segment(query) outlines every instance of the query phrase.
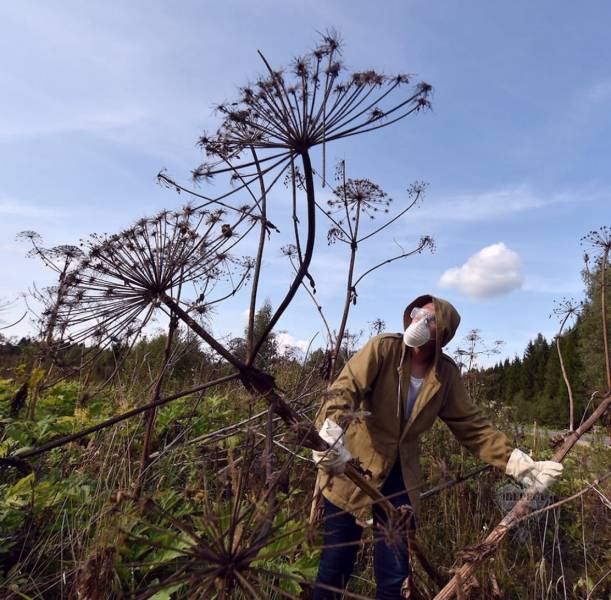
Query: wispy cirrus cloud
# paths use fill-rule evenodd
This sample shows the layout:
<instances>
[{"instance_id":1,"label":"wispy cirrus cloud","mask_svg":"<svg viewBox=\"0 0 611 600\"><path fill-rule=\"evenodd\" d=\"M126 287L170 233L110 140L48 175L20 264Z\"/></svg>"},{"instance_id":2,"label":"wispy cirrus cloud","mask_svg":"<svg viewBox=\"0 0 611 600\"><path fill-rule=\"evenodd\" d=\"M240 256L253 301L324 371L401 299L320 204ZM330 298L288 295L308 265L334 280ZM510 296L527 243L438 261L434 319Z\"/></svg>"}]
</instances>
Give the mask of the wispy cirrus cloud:
<instances>
[{"instance_id":1,"label":"wispy cirrus cloud","mask_svg":"<svg viewBox=\"0 0 611 600\"><path fill-rule=\"evenodd\" d=\"M149 154L179 156L184 160L191 156L194 138L209 118L211 101L206 93L215 89L211 82L202 90L201 82L181 69L176 69L165 46L166 40L173 48L191 44L193 32L181 31L173 18L160 18L161 8L150 4L144 12L134 5L119 13L102 6L83 7L75 5L51 8L26 0L18 5L2 6L0 12L8 32L0 45L5 54L21 40L27 40L27 50L0 72L0 85L11 92L0 99L0 110L4 117L0 125L0 143L7 145L37 143L40 139L56 137L58 142L64 142L66 135L83 135L142 150ZM139 23L132 35L129 31L130 21Z\"/></svg>"},{"instance_id":2,"label":"wispy cirrus cloud","mask_svg":"<svg viewBox=\"0 0 611 600\"><path fill-rule=\"evenodd\" d=\"M583 289L583 283L577 272L568 277L556 277L552 276L544 277L534 275L526 277L523 287L524 291L540 294L563 295L579 295Z\"/></svg>"},{"instance_id":3,"label":"wispy cirrus cloud","mask_svg":"<svg viewBox=\"0 0 611 600\"><path fill-rule=\"evenodd\" d=\"M481 221L503 218L510 215L551 206L575 202L581 197L579 193L573 192L558 192L550 194L535 193L529 185L519 185L512 187L508 187L473 193L463 193L436 200L432 197L424 205L413 211L409 212L407 218L411 220L444 221L458 221L462 222Z\"/></svg>"},{"instance_id":4,"label":"wispy cirrus cloud","mask_svg":"<svg viewBox=\"0 0 611 600\"><path fill-rule=\"evenodd\" d=\"M611 102L611 78L603 78L595 81L588 87L580 93L582 101L586 101L589 105L596 105L607 104Z\"/></svg>"},{"instance_id":5,"label":"wispy cirrus cloud","mask_svg":"<svg viewBox=\"0 0 611 600\"><path fill-rule=\"evenodd\" d=\"M67 115L60 115L53 119L42 119L38 122L30 120L14 121L0 125L0 139L23 138L72 133L102 133L106 132L143 122L149 115L144 111L136 109L132 110L122 108L114 112L110 111L95 112Z\"/></svg>"},{"instance_id":6,"label":"wispy cirrus cloud","mask_svg":"<svg viewBox=\"0 0 611 600\"><path fill-rule=\"evenodd\" d=\"M20 217L38 219L47 219L57 217L62 213L61 209L47 207L43 207L17 200L13 198L0 196L0 215L7 217Z\"/></svg>"}]
</instances>

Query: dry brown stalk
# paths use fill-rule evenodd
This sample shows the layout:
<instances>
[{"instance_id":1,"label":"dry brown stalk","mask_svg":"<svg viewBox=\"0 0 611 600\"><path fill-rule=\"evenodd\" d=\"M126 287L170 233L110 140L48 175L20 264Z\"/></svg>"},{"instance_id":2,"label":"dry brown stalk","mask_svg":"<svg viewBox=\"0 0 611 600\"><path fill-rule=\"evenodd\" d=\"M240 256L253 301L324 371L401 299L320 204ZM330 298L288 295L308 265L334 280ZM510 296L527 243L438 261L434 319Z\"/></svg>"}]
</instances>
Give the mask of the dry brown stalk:
<instances>
[{"instance_id":1,"label":"dry brown stalk","mask_svg":"<svg viewBox=\"0 0 611 600\"><path fill-rule=\"evenodd\" d=\"M468 560L457 571L455 575L436 596L434 600L450 600L457 595L459 579L466 580L473 574L478 564L497 550L500 544L507 534L520 520L531 512L530 504L536 493L530 487L524 493L522 497L510 511L491 532L483 542L478 546L479 552L474 552ZM611 392L607 392L602 398L600 404L587 420L567 437L563 445L554 455L552 460L561 462L585 432L589 430L605 413L611 405Z\"/></svg>"},{"instance_id":2,"label":"dry brown stalk","mask_svg":"<svg viewBox=\"0 0 611 600\"><path fill-rule=\"evenodd\" d=\"M140 468L135 489L135 496L139 497L144 484L147 469L150 463L150 456L152 443L153 439L156 414L156 407L152 407L145 415L145 428ZM172 342L177 325L177 319L172 315L170 320L162 362L156 382L153 397L153 402L158 401L161 396L162 384L167 373L171 357Z\"/></svg>"},{"instance_id":3,"label":"dry brown stalk","mask_svg":"<svg viewBox=\"0 0 611 600\"><path fill-rule=\"evenodd\" d=\"M561 369L562 376L566 386L569 398L569 431L573 431L574 427L574 400L572 390L568 376L566 370L560 346L560 333L556 338L556 344L557 352Z\"/></svg>"},{"instance_id":4,"label":"dry brown stalk","mask_svg":"<svg viewBox=\"0 0 611 600\"><path fill-rule=\"evenodd\" d=\"M590 246L600 253L597 260L600 261L600 283L601 305L602 330L603 344L605 359L605 365L607 384L607 389L611 389L611 359L608 335L607 304L607 286L606 279L609 257L611 250L611 229L607 226L602 226L597 230L593 230L581 238L582 244ZM586 265L589 256L586 253Z\"/></svg>"},{"instance_id":5,"label":"dry brown stalk","mask_svg":"<svg viewBox=\"0 0 611 600\"><path fill-rule=\"evenodd\" d=\"M560 342L563 330L568 320L572 317L578 314L579 306L569 300L563 300L560 304L554 311L555 314L561 317L561 323L558 333L555 338L557 352L562 375L568 393L569 401L569 431L574 431L574 400L572 388L566 369L562 354Z\"/></svg>"},{"instance_id":6,"label":"dry brown stalk","mask_svg":"<svg viewBox=\"0 0 611 600\"><path fill-rule=\"evenodd\" d=\"M492 597L495 599L502 599L503 597L503 593L501 590L497 580L495 574L491 572L489 575L492 587Z\"/></svg>"},{"instance_id":7,"label":"dry brown stalk","mask_svg":"<svg viewBox=\"0 0 611 600\"><path fill-rule=\"evenodd\" d=\"M609 244L607 243L604 250L601 262L601 308L602 318L603 344L605 352L605 364L607 379L607 385L610 390L611 388L611 360L609 352L608 331L606 301L606 275L609 253Z\"/></svg>"},{"instance_id":8,"label":"dry brown stalk","mask_svg":"<svg viewBox=\"0 0 611 600\"><path fill-rule=\"evenodd\" d=\"M456 572L455 576L456 582L456 595L458 599L459 600L465 600L465 596L463 583L462 578L460 572Z\"/></svg>"}]
</instances>

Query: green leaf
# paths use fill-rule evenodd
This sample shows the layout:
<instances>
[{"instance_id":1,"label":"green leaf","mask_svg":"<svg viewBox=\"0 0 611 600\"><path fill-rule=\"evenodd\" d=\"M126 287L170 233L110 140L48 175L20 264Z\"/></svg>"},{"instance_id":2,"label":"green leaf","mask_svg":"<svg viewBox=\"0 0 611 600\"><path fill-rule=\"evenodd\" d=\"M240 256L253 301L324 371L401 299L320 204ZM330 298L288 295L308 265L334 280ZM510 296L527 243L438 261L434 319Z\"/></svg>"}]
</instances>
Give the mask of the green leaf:
<instances>
[{"instance_id":1,"label":"green leaf","mask_svg":"<svg viewBox=\"0 0 611 600\"><path fill-rule=\"evenodd\" d=\"M10 488L7 494L7 500L9 496L10 497L16 497L21 496L25 494L31 494L35 481L35 477L34 473L30 473L30 474L22 478Z\"/></svg>"},{"instance_id":2,"label":"green leaf","mask_svg":"<svg viewBox=\"0 0 611 600\"><path fill-rule=\"evenodd\" d=\"M149 600L171 600L171 595L185 585L184 583L179 583L158 592L149 598Z\"/></svg>"}]
</instances>

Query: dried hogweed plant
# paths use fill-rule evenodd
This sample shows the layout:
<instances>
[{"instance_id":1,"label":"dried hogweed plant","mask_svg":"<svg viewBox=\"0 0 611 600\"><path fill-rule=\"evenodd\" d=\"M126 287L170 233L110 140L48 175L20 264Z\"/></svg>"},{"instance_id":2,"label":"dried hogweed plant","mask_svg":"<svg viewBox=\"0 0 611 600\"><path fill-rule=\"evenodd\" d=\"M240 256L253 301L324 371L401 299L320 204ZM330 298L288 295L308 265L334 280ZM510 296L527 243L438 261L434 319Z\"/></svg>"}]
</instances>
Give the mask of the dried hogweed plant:
<instances>
[{"instance_id":1,"label":"dried hogweed plant","mask_svg":"<svg viewBox=\"0 0 611 600\"><path fill-rule=\"evenodd\" d=\"M423 82L412 85L408 75L387 76L372 70L347 74L341 58L341 41L336 33L328 32L313 51L294 60L287 69L273 69L261 53L267 72L254 83L243 87L237 101L220 104L217 109L224 119L214 135L202 135L200 144L208 159L192 172L195 182L203 182L226 173L234 186L230 191L214 198L183 187L163 173L158 176L161 182L180 191L191 193L208 203L225 202L232 195L246 188L261 209L261 229L268 224L267 207L263 205L271 189L285 173L289 176L293 194L294 243L299 261L298 269L286 295L279 304L267 328L252 347L248 363L252 364L255 355L292 300L305 276L311 278L308 273L315 242L317 200L315 194L311 149L323 146L322 183L326 182L324 163L326 144L351 136L380 129L429 107L431 86ZM305 192L306 240L302 246L298 224L300 207L296 197L300 187ZM301 160L301 170L295 162Z\"/></svg>"},{"instance_id":2,"label":"dried hogweed plant","mask_svg":"<svg viewBox=\"0 0 611 600\"><path fill-rule=\"evenodd\" d=\"M406 250L400 246L400 253L377 263L367 269L360 275L355 275L356 257L360 244L377 235L402 217L423 200L426 184L420 182L410 185L407 190L408 198L403 207L393 215L389 216L392 199L379 185L367 179L355 179L347 178L345 160L337 164L335 179L337 183L333 190L334 196L327 201L327 215L332 222L327 234L328 243L342 242L350 248L350 256L346 282L346 290L342 314L339 326L334 335L329 335L332 345L328 375L328 379L333 380L337 370L337 363L345 333L351 305L355 305L358 297L357 287L362 280L376 270L395 261L420 253L425 249L434 250L434 242L431 236L423 235L414 248ZM366 225L381 216L385 221L369 230Z\"/></svg>"},{"instance_id":3,"label":"dried hogweed plant","mask_svg":"<svg viewBox=\"0 0 611 600\"><path fill-rule=\"evenodd\" d=\"M420 253L425 249L434 250L434 241L431 236L425 235L421 237L415 247L407 250L399 245L400 253L379 262L368 268L360 275L355 274L357 253L361 243L377 235L397 221L423 200L426 184L420 182L410 185L407 190L408 198L403 207L394 214L390 212L393 200L379 185L368 179L355 179L347 178L345 161L340 161L336 167L334 180L333 195L326 203L325 215L331 223L327 233L327 244L344 243L349 249L349 262L346 277L346 291L339 326L333 331L314 293L304 286L305 290L313 301L322 320L327 334L327 344L329 348L323 368L323 377L328 380L333 380L338 368L338 360L343 342L347 335L346 327L351 307L357 304L357 286L363 279L378 269L395 261ZM293 244L283 247L283 253L288 257L295 272L297 272L299 255L298 248ZM382 224L371 225L378 217L383 219Z\"/></svg>"},{"instance_id":4,"label":"dried hogweed plant","mask_svg":"<svg viewBox=\"0 0 611 600\"><path fill-rule=\"evenodd\" d=\"M568 322L572 319L578 317L582 308L582 303L571 299L564 298L559 302L557 302L553 310L553 315L557 317L560 322L560 326L555 338L556 347L563 379L567 390L569 401L569 432L574 432L574 397L572 388L565 365L560 343L564 329Z\"/></svg>"},{"instance_id":5,"label":"dried hogweed plant","mask_svg":"<svg viewBox=\"0 0 611 600\"><path fill-rule=\"evenodd\" d=\"M65 293L56 315L56 328L59 334L58 341L67 346L89 342L97 350L135 338L150 321L157 309L169 315L176 312L193 320L207 315L215 304L242 287L252 268L251 260L233 257L230 251L254 225L246 212L235 215L233 222L226 222L224 210L203 210L187 207L180 211L164 211L152 218L140 220L132 227L112 236L93 235L84 245L87 251L77 267L67 275ZM229 285L230 290L215 298L213 292L221 283Z\"/></svg>"},{"instance_id":6,"label":"dried hogweed plant","mask_svg":"<svg viewBox=\"0 0 611 600\"><path fill-rule=\"evenodd\" d=\"M592 249L597 253L595 257L596 264L599 268L599 279L602 323L603 345L605 353L605 365L607 389L611 391L611 357L609 349L607 308L607 273L609 260L609 256L611 252L611 228L607 226L602 226L597 230L593 230L581 238L581 244ZM586 253L586 270L589 259L589 257Z\"/></svg>"},{"instance_id":7,"label":"dried hogweed plant","mask_svg":"<svg viewBox=\"0 0 611 600\"><path fill-rule=\"evenodd\" d=\"M40 336L44 341L45 348L48 352L52 346L58 319L58 312L65 300L70 273L74 270L83 256L83 252L79 247L71 245L62 245L49 248L42 247L42 237L34 231L24 231L18 234L18 239L27 240L32 247L26 256L37 258L48 268L56 274L58 283L54 286L47 287L42 290L34 288L32 295L42 307L38 320Z\"/></svg>"},{"instance_id":8,"label":"dried hogweed plant","mask_svg":"<svg viewBox=\"0 0 611 600\"><path fill-rule=\"evenodd\" d=\"M277 414L293 427L299 427L299 419L277 392L273 377L254 368L253 363L264 342L294 297L306 276L313 282L309 269L314 249L316 230L316 211L320 206L315 197L314 176L310 153L313 148L346 137L382 128L428 107L431 86L423 82L411 87L409 77L402 75L388 77L373 71L358 72L346 77L340 57L341 45L337 35L332 32L324 35L319 46L284 70L273 70L264 55L260 54L268 73L254 84L243 87L239 100L216 107L224 119L215 135L203 135L199 143L209 159L192 172L194 180L201 183L223 174L228 175L233 186L229 192L213 197L181 186L164 173L159 174L160 182L179 191L188 193L204 201L201 206L220 203L232 208L230 196L243 190L248 192L259 211L260 239L255 261L250 309L248 356L245 365L217 342L202 337L224 358L238 369L246 388L267 398ZM294 235L297 269L287 292L257 340L252 339L252 324L266 236L275 226L269 221L269 192L286 173L289 179L292 192ZM306 241L301 243L298 194L301 189L305 193ZM306 434L300 440L310 447L327 447L315 432ZM409 91L397 99L396 95L407 86ZM301 158L301 169L294 161Z\"/></svg>"},{"instance_id":9,"label":"dried hogweed plant","mask_svg":"<svg viewBox=\"0 0 611 600\"><path fill-rule=\"evenodd\" d=\"M113 236L95 236L84 244L85 255L64 278L66 288L53 319L54 343L60 349L81 345L91 349L92 356L116 344L130 345L158 311L170 318L168 343L153 396L153 406L159 404L162 377L167 364L173 329L179 321L202 339L235 372L254 399L263 398L270 406L263 440L267 459L262 493L249 483L248 452L239 455L245 466L226 494L233 507L227 516L223 497L209 497L196 533L182 519L163 513L173 528L190 540L179 569L159 584L161 590L182 581L197 582L196 592L203 598L212 591L224 599L238 586L245 595L257 598L278 590L272 575L265 593L256 588L267 556L263 549L271 547L282 528L276 523L278 492L285 467L273 470L271 448L278 444L276 415L291 429L282 443L323 450L329 448L306 419L283 396L272 375L253 366L258 352L306 278L314 285L309 269L315 247L317 210L330 218L338 229L332 236L350 245L353 257L347 288L347 307L356 300L356 285L367 275L384 264L433 246L430 237L424 236L416 248L370 268L357 278L353 278L354 254L359 244L391 224L422 197L421 185L410 188L408 206L375 230L362 233L360 220L386 214L391 201L377 185L365 179L346 180L344 173L327 210L316 199L314 177L318 175L326 186L326 145L331 142L380 129L429 107L431 86L425 83L412 84L407 75L386 76L371 70L347 74L342 62L340 39L330 31L313 51L293 61L287 69L274 70L260 52L267 74L241 89L239 99L216 107L223 120L215 135L203 135L199 142L207 160L193 171L194 182L200 185L220 176L229 177L230 190L215 196L179 184L163 172L158 175L160 183L192 197L194 206L177 212L165 211ZM254 337L254 319L266 242L278 229L271 220L273 208L269 193L285 177L291 190L295 274L285 294L263 331ZM215 304L236 293L250 276L252 280L246 360L239 358L213 335L206 322ZM390 512L393 508L366 480L357 463L348 465L345 474ZM259 227L259 241L254 259L237 259L230 252L254 228ZM322 175L312 167L311 151L322 146ZM150 466L150 447L145 441L141 464L141 474ZM146 510L158 511L148 498L141 498ZM247 205L235 203L236 195L250 197ZM141 477L133 497L140 498L144 481ZM346 318L335 338L341 344ZM153 419L147 420L147 434L151 434ZM229 456L226 468L237 472ZM222 282L223 292L212 294ZM108 427L119 421L110 418ZM73 433L66 441L77 439Z\"/></svg>"},{"instance_id":10,"label":"dried hogweed plant","mask_svg":"<svg viewBox=\"0 0 611 600\"><path fill-rule=\"evenodd\" d=\"M31 296L42 308L37 318L40 338L42 342L39 347L39 351L25 378L23 385L28 394L27 416L32 420L35 416L37 401L43 390L70 374L70 370L65 369L56 347L56 331L62 306L65 302L68 292L70 275L84 254L79 247L71 245L63 245L47 248L42 245L42 237L34 231L22 231L16 238L29 241L31 248L27 256L37 258L57 275L57 284L40 289L35 287L31 292Z\"/></svg>"}]
</instances>

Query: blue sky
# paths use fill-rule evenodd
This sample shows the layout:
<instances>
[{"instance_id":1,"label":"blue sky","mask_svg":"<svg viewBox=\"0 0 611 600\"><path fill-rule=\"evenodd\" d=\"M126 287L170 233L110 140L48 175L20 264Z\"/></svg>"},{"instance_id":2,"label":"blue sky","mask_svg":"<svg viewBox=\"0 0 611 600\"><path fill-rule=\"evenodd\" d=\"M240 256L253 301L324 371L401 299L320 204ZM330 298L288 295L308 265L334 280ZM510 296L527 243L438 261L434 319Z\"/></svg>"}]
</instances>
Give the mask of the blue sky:
<instances>
[{"instance_id":1,"label":"blue sky","mask_svg":"<svg viewBox=\"0 0 611 600\"><path fill-rule=\"evenodd\" d=\"M350 176L372 178L394 198L397 205L406 198L405 188L416 179L429 182L425 202L361 251L357 272L396 252L397 245L413 245L423 233L434 235L437 251L394 264L363 282L348 327L368 333L368 323L382 317L390 331L400 331L404 304L425 291L451 299L464 317L457 338L478 327L486 341L505 340L503 355L518 354L539 331L551 337L557 324L548 318L554 299L581 294L579 238L590 229L609 223L611 215L611 45L608 40L611 6L606 2L515 1L510 3L397 1L260 2L71 2L45 3L24 1L0 4L1 27L0 112L0 251L0 299L16 301L1 316L5 324L24 310L18 293L52 280L40 265L24 256L27 248L14 240L16 232L31 228L42 234L47 245L73 243L93 232L113 232L161 208L181 206L183 199L155 184L155 175L162 167L183 183L202 158L195 145L198 135L218 123L211 106L235 96L238 87L262 72L256 49L261 49L275 66L282 66L317 43L317 32L335 26L345 40L344 57L349 69L412 73L434 85L433 109L382 131L345 140L329 149L329 161L346 159ZM326 247L323 222L312 271L330 322L337 325L346 257L338 246ZM303 293L278 326L299 342L309 340L321 328L314 306ZM270 245L262 294L277 303L286 289L289 274L278 247L290 240L279 235ZM248 301L244 293L216 313L213 327L218 334L240 334ZM280 192L271 201L281 223L286 216L286 201ZM25 321L5 334L20 335L28 329Z\"/></svg>"}]
</instances>

